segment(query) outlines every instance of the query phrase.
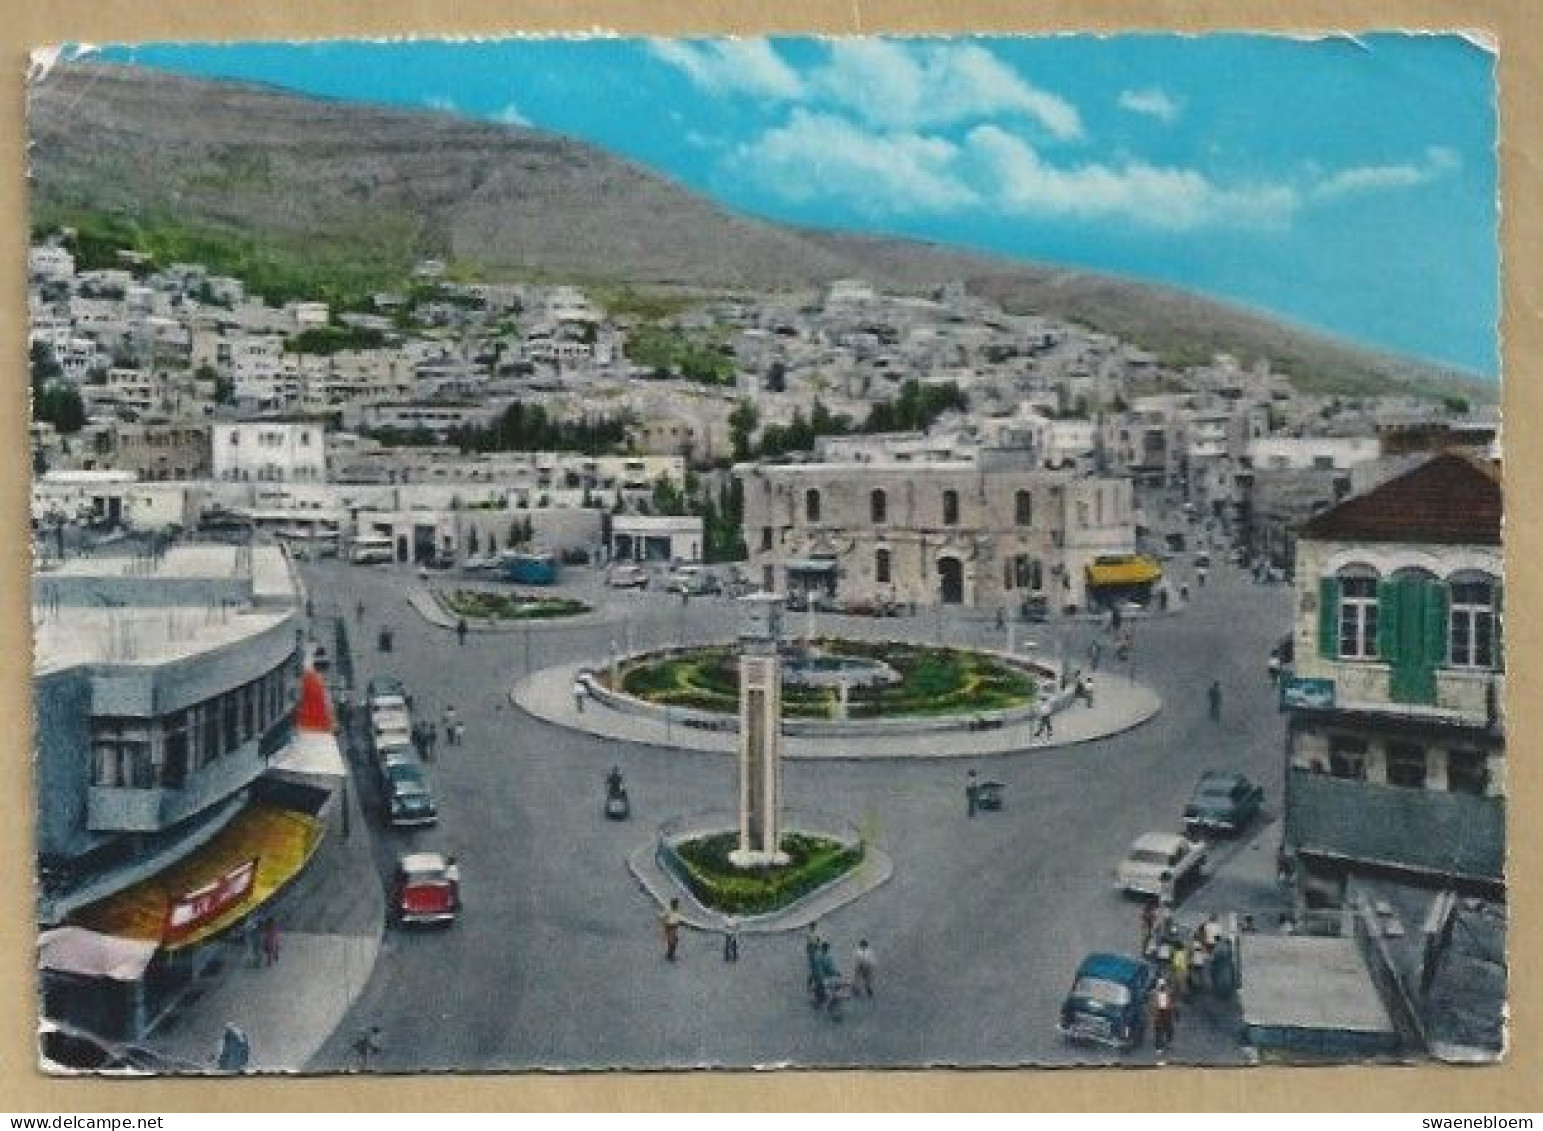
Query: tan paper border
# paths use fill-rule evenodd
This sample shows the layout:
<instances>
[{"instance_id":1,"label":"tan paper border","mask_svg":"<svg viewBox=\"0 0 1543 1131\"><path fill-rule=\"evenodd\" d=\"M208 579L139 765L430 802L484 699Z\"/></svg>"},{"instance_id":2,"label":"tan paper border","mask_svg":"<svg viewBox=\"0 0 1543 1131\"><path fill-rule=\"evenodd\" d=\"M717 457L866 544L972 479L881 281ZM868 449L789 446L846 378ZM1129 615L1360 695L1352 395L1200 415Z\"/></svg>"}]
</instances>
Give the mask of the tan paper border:
<instances>
[{"instance_id":1,"label":"tan paper border","mask_svg":"<svg viewBox=\"0 0 1543 1131\"><path fill-rule=\"evenodd\" d=\"M0 340L3 352L0 527L18 535L0 542L0 694L7 739L0 762L0 796L6 799L0 849L0 1111L97 1112L343 1110L1192 1110L1543 1111L1543 1026L1539 1022L1543 941L1539 929L1539 696L1539 589L1539 446L1527 425L1539 420L1543 241L1539 202L1543 107L1538 12L1522 0L1215 0L1201 2L953 0L949 3L784 0L774 5L624 0L224 0L159 0L149 3L22 2L0 22ZM1409 28L1473 30L1498 43L1501 96L1508 530L1510 820L1512 1049L1504 1065L1486 1068L1057 1070L930 1072L679 1073L212 1081L58 1081L34 1072L34 1007L29 640L25 503L28 479L24 269L23 76L28 49L46 43L581 31L599 27L625 33L1119 30L1123 28L1290 30ZM1048 1025L1046 1017L1024 1017L1024 1026Z\"/></svg>"}]
</instances>

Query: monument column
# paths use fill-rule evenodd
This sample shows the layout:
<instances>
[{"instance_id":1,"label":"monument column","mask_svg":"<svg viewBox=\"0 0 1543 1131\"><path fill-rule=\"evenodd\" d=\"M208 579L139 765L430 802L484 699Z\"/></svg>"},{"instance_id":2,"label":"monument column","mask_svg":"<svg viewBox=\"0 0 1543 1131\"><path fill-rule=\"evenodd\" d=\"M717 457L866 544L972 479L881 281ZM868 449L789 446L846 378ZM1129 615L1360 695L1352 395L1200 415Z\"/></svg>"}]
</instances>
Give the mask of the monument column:
<instances>
[{"instance_id":1,"label":"monument column","mask_svg":"<svg viewBox=\"0 0 1543 1131\"><path fill-rule=\"evenodd\" d=\"M731 863L740 868L786 863L787 858L780 848L781 772L781 674L779 648L783 599L776 594L760 593L740 599L745 612L741 633L739 716L739 811L738 848L729 854Z\"/></svg>"}]
</instances>

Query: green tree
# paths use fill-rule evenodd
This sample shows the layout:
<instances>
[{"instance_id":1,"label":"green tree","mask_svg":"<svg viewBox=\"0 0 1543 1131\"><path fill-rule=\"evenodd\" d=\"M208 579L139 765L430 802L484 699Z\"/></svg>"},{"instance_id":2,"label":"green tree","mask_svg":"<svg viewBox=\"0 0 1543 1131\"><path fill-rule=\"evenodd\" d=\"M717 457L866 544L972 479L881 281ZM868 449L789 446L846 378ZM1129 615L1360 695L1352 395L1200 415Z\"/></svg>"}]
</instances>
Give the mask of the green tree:
<instances>
[{"instance_id":1,"label":"green tree","mask_svg":"<svg viewBox=\"0 0 1543 1131\"><path fill-rule=\"evenodd\" d=\"M735 462L743 462L751 459L754 455L752 436L759 422L759 414L753 402L747 398L742 398L728 416L731 441L732 457Z\"/></svg>"}]
</instances>

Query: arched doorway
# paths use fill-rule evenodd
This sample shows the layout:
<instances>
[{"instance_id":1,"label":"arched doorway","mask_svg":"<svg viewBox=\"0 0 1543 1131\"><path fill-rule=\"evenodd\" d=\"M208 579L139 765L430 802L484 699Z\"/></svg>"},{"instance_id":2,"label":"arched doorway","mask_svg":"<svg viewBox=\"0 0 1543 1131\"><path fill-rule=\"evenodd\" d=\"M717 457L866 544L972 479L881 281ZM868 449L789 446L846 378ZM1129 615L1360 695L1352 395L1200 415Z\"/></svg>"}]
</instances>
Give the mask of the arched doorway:
<instances>
[{"instance_id":1,"label":"arched doorway","mask_svg":"<svg viewBox=\"0 0 1543 1131\"><path fill-rule=\"evenodd\" d=\"M939 596L942 603L948 605L955 605L963 603L964 593L963 563L958 557L946 556L938 558L939 588Z\"/></svg>"}]
</instances>

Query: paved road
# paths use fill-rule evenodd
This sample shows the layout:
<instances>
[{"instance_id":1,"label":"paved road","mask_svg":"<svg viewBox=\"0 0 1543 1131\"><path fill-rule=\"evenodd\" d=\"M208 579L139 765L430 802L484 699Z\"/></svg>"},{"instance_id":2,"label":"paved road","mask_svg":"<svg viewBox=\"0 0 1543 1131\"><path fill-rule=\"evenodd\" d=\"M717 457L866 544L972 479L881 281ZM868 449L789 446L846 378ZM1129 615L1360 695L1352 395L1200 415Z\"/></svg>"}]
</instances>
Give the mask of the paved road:
<instances>
[{"instance_id":1,"label":"paved road","mask_svg":"<svg viewBox=\"0 0 1543 1131\"><path fill-rule=\"evenodd\" d=\"M1251 584L1237 569L1219 566L1186 615L1137 624L1133 672L1161 693L1166 707L1151 723L1107 741L992 759L989 774L1007 783L1006 811L966 820L959 763L789 763L784 770L790 805L844 814L874 834L895 863L895 879L825 922L844 971L860 935L871 939L879 961L877 1000L851 1003L840 1025L811 1010L803 993L803 953L798 936L746 939L737 965L722 962L715 937L687 933L678 965L663 962L653 906L633 883L623 861L662 821L680 813L725 806L734 794L730 757L618 745L538 722L507 703L507 688L530 667L603 656L619 633L639 646L728 634L729 604L697 598L687 607L656 594L595 594L625 604L625 620L529 632L474 634L461 647L452 633L427 627L404 603L402 572L323 563L308 569L318 605L366 606L357 658L360 680L387 670L408 681L420 712L453 703L469 729L464 748L440 747L433 773L443 816L440 827L411 835L378 831L377 856L383 875L395 853L410 844L438 846L461 857L468 910L448 932L389 933L370 983L311 1068L350 1067L349 1039L372 1023L384 1033L383 1070L801 1064L825 1066L1059 1063L1118 1059L1112 1054L1064 1047L1053 1025L1076 962L1090 949L1132 950L1140 908L1111 890L1111 869L1134 837L1150 829L1172 829L1201 768L1237 766L1266 784L1269 821L1257 838L1223 851L1257 865L1277 840L1284 729L1264 670L1267 651L1287 625L1288 590ZM1182 1017L1172 1059L1236 1060L1239 1052L1227 1018L1201 1024L1199 1009ZM869 630L1002 643L984 620L942 621L927 612L913 622L849 622ZM634 804L631 822L609 823L600 816L602 778L612 762L624 766ZM1223 875L1191 897L1187 907L1207 911L1220 900L1260 898L1260 886ZM1225 688L1222 724L1207 719L1205 689L1214 677ZM375 630L385 620L398 628L394 654L374 651ZM1080 656L1093 627L1075 625L1064 646ZM1057 631L1044 629L1041 647L1058 649Z\"/></svg>"}]
</instances>

